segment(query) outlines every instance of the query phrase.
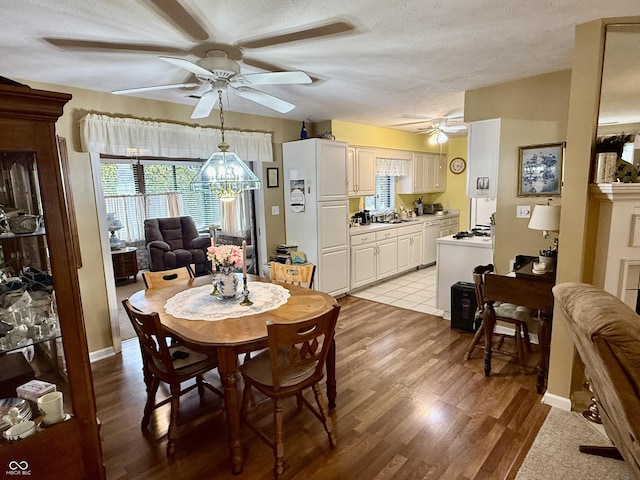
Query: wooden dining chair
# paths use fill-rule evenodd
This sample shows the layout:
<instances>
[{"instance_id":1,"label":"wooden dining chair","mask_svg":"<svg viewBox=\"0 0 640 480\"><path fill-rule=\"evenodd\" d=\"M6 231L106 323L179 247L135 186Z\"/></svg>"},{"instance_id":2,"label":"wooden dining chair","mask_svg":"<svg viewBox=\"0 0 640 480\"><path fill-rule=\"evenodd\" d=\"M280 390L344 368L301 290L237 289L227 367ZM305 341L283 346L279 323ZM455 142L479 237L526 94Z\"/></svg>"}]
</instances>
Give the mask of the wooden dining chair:
<instances>
[{"instance_id":1,"label":"wooden dining chair","mask_svg":"<svg viewBox=\"0 0 640 480\"><path fill-rule=\"evenodd\" d=\"M204 386L224 399L223 393L203 379L203 374L218 367L217 354L207 355L190 350L183 345L170 346L172 340L163 327L158 316L157 312L143 313L132 306L127 298L122 303L136 332L141 348L143 363L143 375L147 393L147 399L141 424L141 429L147 429L152 411L170 401L170 418L168 431L167 456L172 457L175 451L175 440L177 432L177 420L180 396L196 388L201 398L204 396ZM170 388L170 396L156 404L156 395L160 381L168 384ZM183 389L181 383L195 378L196 382Z\"/></svg>"},{"instance_id":2,"label":"wooden dining chair","mask_svg":"<svg viewBox=\"0 0 640 480\"><path fill-rule=\"evenodd\" d=\"M268 338L268 349L245 361L240 369L244 382L243 398L240 419L274 450L276 475L280 476L284 470L283 419L282 402L285 397L296 396L299 409L304 403L323 424L332 448L337 445L337 437L333 423L328 413L324 396L318 383L323 379L325 363L329 350L332 345L340 306L335 304L329 312L310 319L292 323L281 323L267 322ZM264 432L247 420L252 387L274 401L274 415L275 433L272 441ZM309 387L313 389L317 410L303 395L303 391Z\"/></svg>"},{"instance_id":3,"label":"wooden dining chair","mask_svg":"<svg viewBox=\"0 0 640 480\"><path fill-rule=\"evenodd\" d=\"M271 279L299 286L305 286L310 289L313 288L313 280L316 266L313 264L300 265L296 264L284 264L277 262L270 262L270 277Z\"/></svg>"},{"instance_id":4,"label":"wooden dining chair","mask_svg":"<svg viewBox=\"0 0 640 480\"><path fill-rule=\"evenodd\" d=\"M185 282L185 283L194 278L193 270L188 266L162 271L154 271L156 272L146 271L142 272L142 276L145 284L145 288L156 288L163 287L180 282Z\"/></svg>"},{"instance_id":5,"label":"wooden dining chair","mask_svg":"<svg viewBox=\"0 0 640 480\"><path fill-rule=\"evenodd\" d=\"M531 352L531 348L527 322L536 318L534 313L530 308L517 306L512 304L502 303L496 302L493 307L496 313L496 320L514 325L514 335L516 347L516 352L509 350L501 349L505 338L511 335L499 334L493 334L500 339L494 351L502 354L517 357L520 365L521 371L526 373L526 353ZM476 266L473 271L473 275L476 298L478 308L476 315L482 317L484 313L484 307L487 301L484 292L484 287L485 275L490 274L495 270L492 264ZM475 335L464 356L465 360L469 360L475 347L478 345L484 334L484 322L482 318L480 326Z\"/></svg>"}]
</instances>

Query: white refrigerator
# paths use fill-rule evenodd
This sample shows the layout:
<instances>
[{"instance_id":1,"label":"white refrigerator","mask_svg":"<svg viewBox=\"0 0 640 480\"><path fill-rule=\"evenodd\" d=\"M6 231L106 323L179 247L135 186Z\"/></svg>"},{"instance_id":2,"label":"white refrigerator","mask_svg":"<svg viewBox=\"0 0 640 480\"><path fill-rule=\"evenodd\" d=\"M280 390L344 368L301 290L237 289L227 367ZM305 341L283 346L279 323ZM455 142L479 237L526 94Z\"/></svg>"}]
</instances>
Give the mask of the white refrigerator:
<instances>
[{"instance_id":1,"label":"white refrigerator","mask_svg":"<svg viewBox=\"0 0 640 480\"><path fill-rule=\"evenodd\" d=\"M347 143L316 138L283 143L283 158L285 206L286 244L297 245L298 250L305 252L308 262L316 264L316 273L314 279L314 288L335 296L347 293L349 284L349 243L347 177Z\"/></svg>"}]
</instances>

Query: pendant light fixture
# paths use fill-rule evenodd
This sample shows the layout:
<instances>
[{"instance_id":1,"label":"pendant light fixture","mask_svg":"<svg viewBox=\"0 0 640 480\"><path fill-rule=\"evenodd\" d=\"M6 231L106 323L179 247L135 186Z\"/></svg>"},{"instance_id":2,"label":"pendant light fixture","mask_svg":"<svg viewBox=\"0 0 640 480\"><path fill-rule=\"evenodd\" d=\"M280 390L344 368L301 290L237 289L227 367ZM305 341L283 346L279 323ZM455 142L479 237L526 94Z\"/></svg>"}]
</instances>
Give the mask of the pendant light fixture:
<instances>
[{"instance_id":1,"label":"pendant light fixture","mask_svg":"<svg viewBox=\"0 0 640 480\"><path fill-rule=\"evenodd\" d=\"M236 153L228 151L229 145L225 142L222 94L222 90L218 90L221 131L221 143L217 145L220 151L214 152L205 163L191 182L191 190L210 191L222 201L233 201L242 191L261 189L261 182L251 170L240 158Z\"/></svg>"}]
</instances>

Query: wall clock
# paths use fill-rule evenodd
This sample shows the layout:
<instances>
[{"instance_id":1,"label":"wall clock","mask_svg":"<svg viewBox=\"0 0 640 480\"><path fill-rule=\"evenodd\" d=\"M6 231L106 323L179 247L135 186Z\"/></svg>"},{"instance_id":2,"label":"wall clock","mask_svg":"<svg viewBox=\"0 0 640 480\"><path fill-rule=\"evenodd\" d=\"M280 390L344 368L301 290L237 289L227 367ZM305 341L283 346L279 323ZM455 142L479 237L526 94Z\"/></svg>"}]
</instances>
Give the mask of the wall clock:
<instances>
[{"instance_id":1,"label":"wall clock","mask_svg":"<svg viewBox=\"0 0 640 480\"><path fill-rule=\"evenodd\" d=\"M463 173L466 167L466 163L464 159L460 157L455 157L457 158L452 159L449 166L451 172L455 174L458 174Z\"/></svg>"}]
</instances>

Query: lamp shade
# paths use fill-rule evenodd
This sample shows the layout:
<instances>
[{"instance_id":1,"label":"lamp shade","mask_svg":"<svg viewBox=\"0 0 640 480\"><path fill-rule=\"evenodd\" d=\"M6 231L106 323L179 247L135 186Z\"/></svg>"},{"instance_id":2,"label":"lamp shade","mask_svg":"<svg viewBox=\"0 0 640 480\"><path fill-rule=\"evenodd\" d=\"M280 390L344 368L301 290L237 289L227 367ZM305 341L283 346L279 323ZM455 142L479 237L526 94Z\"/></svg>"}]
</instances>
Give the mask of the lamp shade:
<instances>
[{"instance_id":1,"label":"lamp shade","mask_svg":"<svg viewBox=\"0 0 640 480\"><path fill-rule=\"evenodd\" d=\"M193 190L209 190L221 200L231 200L244 190L252 190L261 188L261 182L243 161L233 152L228 152L223 149L222 151L214 152L203 166L195 177L191 182L191 186Z\"/></svg>"},{"instance_id":2,"label":"lamp shade","mask_svg":"<svg viewBox=\"0 0 640 480\"><path fill-rule=\"evenodd\" d=\"M560 206L554 205L535 205L528 226L528 228L536 230L541 230L546 232L551 231L559 231L560 221Z\"/></svg>"},{"instance_id":3,"label":"lamp shade","mask_svg":"<svg viewBox=\"0 0 640 480\"><path fill-rule=\"evenodd\" d=\"M429 143L433 145L442 144L447 142L448 138L448 137L445 132L439 129L438 129L432 133L429 138Z\"/></svg>"}]
</instances>

